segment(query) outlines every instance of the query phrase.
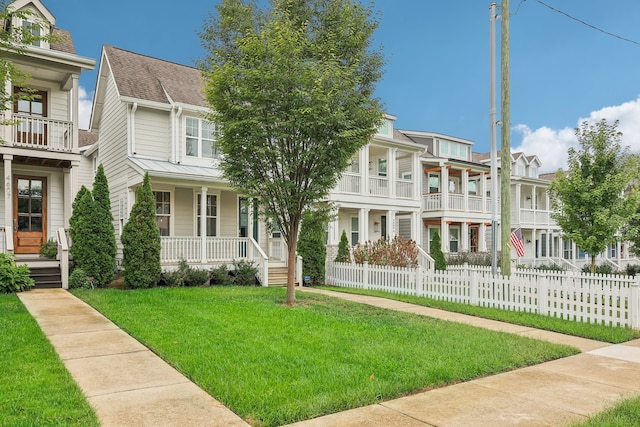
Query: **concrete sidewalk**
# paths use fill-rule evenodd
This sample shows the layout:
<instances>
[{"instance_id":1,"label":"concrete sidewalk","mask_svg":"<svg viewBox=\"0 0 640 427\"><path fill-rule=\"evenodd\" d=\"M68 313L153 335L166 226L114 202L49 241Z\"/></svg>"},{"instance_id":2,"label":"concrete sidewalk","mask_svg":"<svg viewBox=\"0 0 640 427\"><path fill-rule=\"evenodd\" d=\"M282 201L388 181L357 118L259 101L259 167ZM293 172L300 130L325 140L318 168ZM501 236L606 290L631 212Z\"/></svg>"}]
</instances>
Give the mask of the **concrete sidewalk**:
<instances>
[{"instance_id":1,"label":"concrete sidewalk","mask_svg":"<svg viewBox=\"0 0 640 427\"><path fill-rule=\"evenodd\" d=\"M640 394L640 340L618 345L609 345L599 342L385 299L298 287L300 291L321 293L361 303L428 316L565 344L579 348L583 353L575 356L372 405L293 424L298 427L333 426L558 426L581 420L608 407L620 399ZM246 423L88 305L62 289L42 289L17 294L54 346L68 369L87 397L104 426L248 426Z\"/></svg>"},{"instance_id":2,"label":"concrete sidewalk","mask_svg":"<svg viewBox=\"0 0 640 427\"><path fill-rule=\"evenodd\" d=\"M152 352L84 302L62 289L39 289L17 294L53 345L66 367L80 387L97 414L103 427L144 426L250 426L246 422L198 387Z\"/></svg>"}]
</instances>

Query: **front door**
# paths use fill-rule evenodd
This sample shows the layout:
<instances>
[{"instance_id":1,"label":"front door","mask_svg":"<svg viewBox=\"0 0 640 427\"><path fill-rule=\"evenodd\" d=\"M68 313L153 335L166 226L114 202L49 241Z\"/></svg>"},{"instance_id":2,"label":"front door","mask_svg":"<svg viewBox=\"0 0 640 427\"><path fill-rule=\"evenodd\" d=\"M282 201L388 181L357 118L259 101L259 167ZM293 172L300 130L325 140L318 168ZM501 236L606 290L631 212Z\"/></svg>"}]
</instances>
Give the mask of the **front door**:
<instances>
[{"instance_id":1,"label":"front door","mask_svg":"<svg viewBox=\"0 0 640 427\"><path fill-rule=\"evenodd\" d=\"M16 176L14 183L14 250L16 254L35 254L39 253L40 245L46 241L46 178L38 177Z\"/></svg>"}]
</instances>

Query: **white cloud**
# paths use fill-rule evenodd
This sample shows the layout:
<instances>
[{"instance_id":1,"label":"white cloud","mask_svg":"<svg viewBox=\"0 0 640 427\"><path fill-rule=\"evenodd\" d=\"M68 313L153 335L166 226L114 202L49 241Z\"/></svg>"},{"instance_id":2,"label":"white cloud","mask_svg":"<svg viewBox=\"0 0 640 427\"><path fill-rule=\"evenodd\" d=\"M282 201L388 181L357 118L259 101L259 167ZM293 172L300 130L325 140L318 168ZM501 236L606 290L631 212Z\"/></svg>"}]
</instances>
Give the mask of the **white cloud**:
<instances>
[{"instance_id":1,"label":"white cloud","mask_svg":"<svg viewBox=\"0 0 640 427\"><path fill-rule=\"evenodd\" d=\"M553 172L560 168L567 169L567 150L571 147L577 147L578 143L573 128L568 127L557 130L546 127L542 127L532 131L527 125L519 124L513 128L513 132L522 134L522 140L519 146L512 147L512 152L523 152L528 155L537 155L542 164L542 172ZM579 119L574 127L579 127L584 120L593 123L605 118L610 124L619 119L618 130L622 132L622 146L629 146L632 152L640 153L640 95L636 100L630 101L617 106L609 106L590 113L588 117Z\"/></svg>"},{"instance_id":2,"label":"white cloud","mask_svg":"<svg viewBox=\"0 0 640 427\"><path fill-rule=\"evenodd\" d=\"M92 107L93 97L93 92L89 93L83 88L85 87L80 86L78 96L79 94L79 105L78 109L79 117L79 129L88 129L89 125Z\"/></svg>"}]
</instances>

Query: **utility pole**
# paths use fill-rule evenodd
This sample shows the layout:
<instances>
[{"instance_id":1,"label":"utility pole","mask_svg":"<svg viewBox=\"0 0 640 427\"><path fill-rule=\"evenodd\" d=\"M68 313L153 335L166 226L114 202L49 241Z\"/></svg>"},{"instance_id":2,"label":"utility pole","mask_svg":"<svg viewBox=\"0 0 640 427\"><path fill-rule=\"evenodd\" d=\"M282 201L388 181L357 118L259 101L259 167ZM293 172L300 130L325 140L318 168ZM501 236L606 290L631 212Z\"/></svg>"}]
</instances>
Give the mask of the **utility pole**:
<instances>
[{"instance_id":1,"label":"utility pole","mask_svg":"<svg viewBox=\"0 0 640 427\"><path fill-rule=\"evenodd\" d=\"M501 16L502 20L501 31L501 113L502 117L501 138L501 243L502 252L501 269L501 274L505 276L511 276L511 249L509 244L511 231L510 204L510 187L511 165L510 140L510 36L509 32L510 20L509 0L502 0L501 7Z\"/></svg>"},{"instance_id":2,"label":"utility pole","mask_svg":"<svg viewBox=\"0 0 640 427\"><path fill-rule=\"evenodd\" d=\"M491 259L492 273L495 277L497 273L498 215L498 179L497 156L497 141L496 94L496 33L495 24L497 16L497 5L493 1L490 6L490 157L490 166L491 188L490 192L491 198L491 225L492 247Z\"/></svg>"}]
</instances>

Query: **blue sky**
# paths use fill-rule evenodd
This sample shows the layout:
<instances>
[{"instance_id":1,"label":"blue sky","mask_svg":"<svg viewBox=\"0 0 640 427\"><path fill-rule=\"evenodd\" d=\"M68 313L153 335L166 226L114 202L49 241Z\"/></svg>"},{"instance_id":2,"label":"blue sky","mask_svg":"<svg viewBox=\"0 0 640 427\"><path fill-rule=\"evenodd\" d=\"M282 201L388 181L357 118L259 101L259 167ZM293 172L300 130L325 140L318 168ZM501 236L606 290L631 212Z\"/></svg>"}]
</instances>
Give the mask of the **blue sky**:
<instances>
[{"instance_id":1,"label":"blue sky","mask_svg":"<svg viewBox=\"0 0 640 427\"><path fill-rule=\"evenodd\" d=\"M618 0L607 2L592 0L511 0L511 150L539 155L545 172L565 166L567 148L576 144L573 130L582 120L619 119L624 143L640 153L640 45L612 37L548 8L545 4L603 30L640 43L640 3L636 0ZM380 16L380 25L375 37L375 44L382 45L386 59L385 74L376 91L389 113L397 116L396 128L437 132L475 141L474 152L489 152L489 0L375 0L374 5ZM206 16L214 10L215 0L192 0L182 3L164 0L113 0L106 2L79 0L43 0L57 19L57 26L71 30L78 54L99 60L102 45L107 44L155 57L189 65L202 56L198 33ZM82 75L84 117L95 88L96 70Z\"/></svg>"}]
</instances>

